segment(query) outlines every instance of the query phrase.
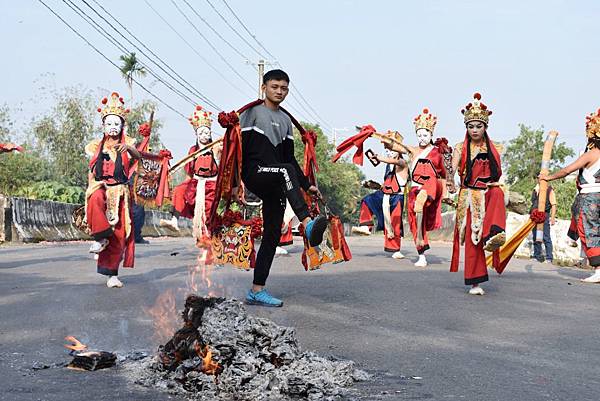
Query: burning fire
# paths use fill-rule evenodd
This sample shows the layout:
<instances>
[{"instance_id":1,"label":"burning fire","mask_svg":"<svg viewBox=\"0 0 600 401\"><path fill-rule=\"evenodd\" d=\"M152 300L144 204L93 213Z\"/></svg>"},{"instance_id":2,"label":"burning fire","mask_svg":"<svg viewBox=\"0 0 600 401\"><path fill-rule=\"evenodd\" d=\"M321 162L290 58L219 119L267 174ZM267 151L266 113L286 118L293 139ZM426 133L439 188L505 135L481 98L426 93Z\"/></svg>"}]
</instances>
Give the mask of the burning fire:
<instances>
[{"instance_id":1,"label":"burning fire","mask_svg":"<svg viewBox=\"0 0 600 401\"><path fill-rule=\"evenodd\" d=\"M173 290L168 290L158 296L155 303L152 307L145 310L152 318L155 332L154 336L157 341L162 342L170 337L176 331L178 322L178 315L176 307L176 299Z\"/></svg>"},{"instance_id":2,"label":"burning fire","mask_svg":"<svg viewBox=\"0 0 600 401\"><path fill-rule=\"evenodd\" d=\"M78 352L87 350L88 346L82 343L78 340L78 339L73 336L68 336L64 339L72 344L65 344L64 347L72 351Z\"/></svg>"},{"instance_id":3,"label":"burning fire","mask_svg":"<svg viewBox=\"0 0 600 401\"><path fill-rule=\"evenodd\" d=\"M205 262L202 253L197 258L197 264L189 268L188 272L187 287L187 293L191 292L194 293L199 293L199 291L205 290L207 296L212 297L223 296L224 289L222 285L216 285L211 278L214 269L214 265Z\"/></svg>"},{"instance_id":4,"label":"burning fire","mask_svg":"<svg viewBox=\"0 0 600 401\"><path fill-rule=\"evenodd\" d=\"M216 375L220 369L220 365L216 362L212 360L212 353L207 344L203 349L197 341L194 346L197 354L202 360L202 367L201 369L203 373L210 375Z\"/></svg>"}]
</instances>

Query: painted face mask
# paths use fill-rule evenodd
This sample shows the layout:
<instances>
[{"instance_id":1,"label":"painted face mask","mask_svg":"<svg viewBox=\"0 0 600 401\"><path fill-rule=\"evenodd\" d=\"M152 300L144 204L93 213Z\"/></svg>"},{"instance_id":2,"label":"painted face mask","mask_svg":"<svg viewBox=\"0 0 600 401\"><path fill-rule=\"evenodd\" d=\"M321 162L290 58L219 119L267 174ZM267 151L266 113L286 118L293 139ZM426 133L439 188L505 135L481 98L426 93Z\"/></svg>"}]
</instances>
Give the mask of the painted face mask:
<instances>
[{"instance_id":1,"label":"painted face mask","mask_svg":"<svg viewBox=\"0 0 600 401\"><path fill-rule=\"evenodd\" d=\"M123 122L119 116L114 115L110 114L112 115L107 115L104 119L103 124L103 128L104 134L112 137L116 137L120 135L122 131L123 126Z\"/></svg>"},{"instance_id":2,"label":"painted face mask","mask_svg":"<svg viewBox=\"0 0 600 401\"><path fill-rule=\"evenodd\" d=\"M429 130L423 128L417 130L416 133L419 145L419 146L424 147L430 144L432 140L433 135L432 134Z\"/></svg>"},{"instance_id":3,"label":"painted face mask","mask_svg":"<svg viewBox=\"0 0 600 401\"><path fill-rule=\"evenodd\" d=\"M211 133L210 128L209 128L205 126L201 126L197 128L196 129L196 134L198 143L204 145L210 143L211 139Z\"/></svg>"}]
</instances>

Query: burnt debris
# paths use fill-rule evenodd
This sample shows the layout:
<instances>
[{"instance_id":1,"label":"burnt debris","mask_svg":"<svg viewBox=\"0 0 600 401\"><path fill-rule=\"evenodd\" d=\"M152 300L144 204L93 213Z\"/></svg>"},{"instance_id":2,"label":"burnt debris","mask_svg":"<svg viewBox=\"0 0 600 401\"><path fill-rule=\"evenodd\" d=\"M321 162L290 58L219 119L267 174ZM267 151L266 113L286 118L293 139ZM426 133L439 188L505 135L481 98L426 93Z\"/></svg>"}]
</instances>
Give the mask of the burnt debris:
<instances>
[{"instance_id":1,"label":"burnt debris","mask_svg":"<svg viewBox=\"0 0 600 401\"><path fill-rule=\"evenodd\" d=\"M311 352L303 352L300 348L293 328L280 326L269 320L248 315L243 305L235 300L188 296L182 316L185 324L167 343L160 347L157 357L127 362L124 367L130 379L139 384L163 389L175 394L183 395L191 400L295 400L299 399L322 400L339 400L349 392L348 388L356 381L368 380L370 375L356 368L354 362L323 357Z\"/></svg>"},{"instance_id":2,"label":"burnt debris","mask_svg":"<svg viewBox=\"0 0 600 401\"><path fill-rule=\"evenodd\" d=\"M83 352L76 354L71 362L67 367L71 369L75 369L92 371L111 367L115 365L117 357L113 353L102 351L89 351L87 352Z\"/></svg>"}]
</instances>

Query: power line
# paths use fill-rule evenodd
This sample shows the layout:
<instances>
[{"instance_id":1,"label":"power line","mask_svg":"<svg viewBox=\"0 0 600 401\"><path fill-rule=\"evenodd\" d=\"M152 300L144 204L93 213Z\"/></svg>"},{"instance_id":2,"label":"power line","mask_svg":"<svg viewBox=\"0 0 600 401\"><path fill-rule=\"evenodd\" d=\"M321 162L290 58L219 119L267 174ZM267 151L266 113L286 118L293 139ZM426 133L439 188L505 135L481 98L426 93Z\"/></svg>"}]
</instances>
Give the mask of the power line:
<instances>
[{"instance_id":1,"label":"power line","mask_svg":"<svg viewBox=\"0 0 600 401\"><path fill-rule=\"evenodd\" d=\"M245 60L250 60L250 58L245 55L234 46L227 40L210 24L199 14L187 0L183 0L183 1L201 21L208 26L211 31L216 35L224 42L235 52Z\"/></svg>"},{"instance_id":2,"label":"power line","mask_svg":"<svg viewBox=\"0 0 600 401\"><path fill-rule=\"evenodd\" d=\"M179 79L178 80L162 68L162 66L156 62L142 50L124 36L124 35L101 16L100 17L140 52L146 56L152 63L156 65L170 77L176 81L189 92L192 93L200 98L205 102L213 106L217 110L221 109L205 95L179 74L167 63L154 52L139 39L125 26L109 12L96 0L92 0L98 7L114 21L126 32L153 56L157 59ZM97 15L99 15L90 5L86 3ZM184 82L187 86L182 84L179 80Z\"/></svg>"},{"instance_id":3,"label":"power line","mask_svg":"<svg viewBox=\"0 0 600 401\"><path fill-rule=\"evenodd\" d=\"M219 76L240 93L245 96L247 95L243 91L220 72L220 70L215 67L201 54L194 47L158 12L147 0L143 0L148 6L184 43L200 58L216 72Z\"/></svg>"},{"instance_id":4,"label":"power line","mask_svg":"<svg viewBox=\"0 0 600 401\"><path fill-rule=\"evenodd\" d=\"M305 103L309 108L309 109L313 111L314 113L318 118L320 120L327 126L331 129L331 126L325 122L325 121L316 111L311 105L304 97L297 87L291 83L290 86L291 88L296 90L296 91L300 97Z\"/></svg>"},{"instance_id":5,"label":"power line","mask_svg":"<svg viewBox=\"0 0 600 401\"><path fill-rule=\"evenodd\" d=\"M299 89L292 84L290 84L290 87L296 91L292 92L292 97L294 97L296 93L300 98L306 105L311 111L307 110L305 106L303 106L302 102L298 100L298 104L302 106L303 109L307 111L308 114L313 116L316 121L320 121L323 126L331 129L331 125L326 122L315 110L306 99L302 94ZM259 46L275 60L278 59L270 52L260 43L256 37L243 22L239 16L235 12L228 4L226 0L221 0L226 6L234 17L251 37L257 42ZM219 14L224 21L226 21L224 17L219 13ZM234 28L230 26L236 33L238 32ZM277 63L281 68L281 64L279 62L275 62ZM212 5L209 0L205 0L210 4Z\"/></svg>"},{"instance_id":6,"label":"power line","mask_svg":"<svg viewBox=\"0 0 600 401\"><path fill-rule=\"evenodd\" d=\"M247 27L237 15L225 0L221 0L229 10L240 24L246 31L263 50L274 60L276 60L276 57L265 48L260 41L259 42L255 35L253 35Z\"/></svg>"},{"instance_id":7,"label":"power line","mask_svg":"<svg viewBox=\"0 0 600 401\"><path fill-rule=\"evenodd\" d=\"M234 73L237 76L243 81L252 89L254 88L252 84L237 71L218 50L206 37L192 22L187 16L180 8L177 3L173 0L171 2L179 12L199 35L204 39L211 48L221 59Z\"/></svg>"},{"instance_id":8,"label":"power line","mask_svg":"<svg viewBox=\"0 0 600 401\"><path fill-rule=\"evenodd\" d=\"M124 46L86 13L82 10L70 0L63 0L64 3L81 18L85 21L117 48L120 51L129 54L131 51ZM146 64L140 61L140 64L145 67L150 74L162 83L169 89L193 105L197 103L192 99L178 90L169 83L165 81L158 75Z\"/></svg>"},{"instance_id":9,"label":"power line","mask_svg":"<svg viewBox=\"0 0 600 401\"><path fill-rule=\"evenodd\" d=\"M105 55L82 35L74 28L67 22L57 13L42 0L37 0L44 6L64 24L73 32L102 57L111 64L115 67L120 70L119 66L115 63L109 58ZM144 86L138 81L132 77L132 81L136 83L139 87L150 95L162 104L177 114L186 119L187 117L167 103L153 93Z\"/></svg>"},{"instance_id":10,"label":"power line","mask_svg":"<svg viewBox=\"0 0 600 401\"><path fill-rule=\"evenodd\" d=\"M211 2L210 0L206 0L206 1L210 6L219 16L225 23L229 28L233 30L240 39L247 45L258 55L263 58L267 58L259 51L240 34L229 22L221 13Z\"/></svg>"}]
</instances>

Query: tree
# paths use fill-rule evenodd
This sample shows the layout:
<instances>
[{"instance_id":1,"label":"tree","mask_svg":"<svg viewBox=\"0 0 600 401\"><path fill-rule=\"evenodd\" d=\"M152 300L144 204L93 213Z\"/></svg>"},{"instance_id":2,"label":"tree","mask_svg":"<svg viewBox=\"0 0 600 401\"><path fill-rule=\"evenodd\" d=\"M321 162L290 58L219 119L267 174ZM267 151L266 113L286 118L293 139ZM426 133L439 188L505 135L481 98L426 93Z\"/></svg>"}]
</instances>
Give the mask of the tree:
<instances>
[{"instance_id":1,"label":"tree","mask_svg":"<svg viewBox=\"0 0 600 401\"><path fill-rule=\"evenodd\" d=\"M503 156L504 172L507 177L507 183L511 185L510 190L523 194L528 200L536 183L540 168L544 142L544 132L543 127L536 129L520 124L520 132L517 137L509 141ZM576 193L575 183L561 180L551 182L557 196L559 218L568 218L570 214L570 207ZM565 163L566 159L575 155L573 150L561 142L554 145L549 170L556 170Z\"/></svg>"},{"instance_id":2,"label":"tree","mask_svg":"<svg viewBox=\"0 0 600 401\"><path fill-rule=\"evenodd\" d=\"M13 128L14 123L10 117L10 111L8 106L4 105L0 107L0 142L7 142L11 141L11 132Z\"/></svg>"},{"instance_id":3,"label":"tree","mask_svg":"<svg viewBox=\"0 0 600 401\"><path fill-rule=\"evenodd\" d=\"M539 174L544 143L544 132L543 127L534 130L530 127L520 124L520 132L517 137L509 141L505 152L503 156L503 161L505 165L505 173L507 176L507 183L512 184L525 179L532 179ZM563 143L556 143L553 149L549 169L552 170L562 165L568 157L574 156L574 151Z\"/></svg>"},{"instance_id":4,"label":"tree","mask_svg":"<svg viewBox=\"0 0 600 401\"><path fill-rule=\"evenodd\" d=\"M36 151L50 164L50 173L54 180L65 184L85 187L87 182L88 159L83 148L99 133L99 129L94 127L94 121L97 116L94 96L88 91L77 88L67 88L54 93L55 105L49 113L34 120L31 129L31 139Z\"/></svg>"},{"instance_id":5,"label":"tree","mask_svg":"<svg viewBox=\"0 0 600 401\"><path fill-rule=\"evenodd\" d=\"M128 55L121 55L120 59L122 62L120 69L121 72L126 81L130 91L130 102L133 103L133 86L134 78L142 78L146 76L147 72L144 66L138 60L135 52L133 52Z\"/></svg>"},{"instance_id":6,"label":"tree","mask_svg":"<svg viewBox=\"0 0 600 401\"><path fill-rule=\"evenodd\" d=\"M335 152L335 146L328 142L328 138L324 135L321 129L318 125L313 125L306 123L301 124L308 130L314 130L317 134L317 144L315 149L319 170L317 174L318 186L333 213L339 216L345 222L357 222L357 217L356 213L360 201L367 191L360 185L365 177L358 167L352 163L342 160L332 164L331 159ZM302 166L304 147L298 132L294 135L295 149L295 156Z\"/></svg>"},{"instance_id":7,"label":"tree","mask_svg":"<svg viewBox=\"0 0 600 401\"><path fill-rule=\"evenodd\" d=\"M127 116L126 127L128 135L134 138L139 142L143 139L139 134L138 131L139 126L144 123L149 121L151 112L157 108L156 103L146 100L131 108ZM149 145L152 152L156 152L164 147L161 141L159 131L163 126L162 121L155 116L153 122L152 130Z\"/></svg>"},{"instance_id":8,"label":"tree","mask_svg":"<svg viewBox=\"0 0 600 401\"><path fill-rule=\"evenodd\" d=\"M21 188L35 180L41 180L49 178L48 163L36 152L28 149L26 153L19 154L9 153L0 155L0 193L6 195L10 195L14 194ZM13 130L15 125L13 120L10 115L10 109L5 105L0 108L0 142L16 141L16 136ZM26 149L31 146L25 145Z\"/></svg>"}]
</instances>

